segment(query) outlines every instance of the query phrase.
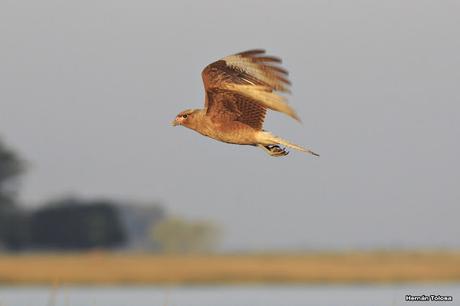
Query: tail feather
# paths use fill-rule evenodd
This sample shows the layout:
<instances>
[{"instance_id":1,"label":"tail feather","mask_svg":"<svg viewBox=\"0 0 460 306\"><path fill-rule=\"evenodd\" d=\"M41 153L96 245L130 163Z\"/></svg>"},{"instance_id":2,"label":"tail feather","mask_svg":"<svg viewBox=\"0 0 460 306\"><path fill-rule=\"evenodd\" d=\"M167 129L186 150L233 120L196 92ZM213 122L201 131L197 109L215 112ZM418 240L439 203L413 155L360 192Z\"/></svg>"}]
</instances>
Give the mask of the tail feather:
<instances>
[{"instance_id":1,"label":"tail feather","mask_svg":"<svg viewBox=\"0 0 460 306\"><path fill-rule=\"evenodd\" d=\"M269 132L263 131L259 133L259 141L264 145L282 145L299 151L308 153L316 156L320 156L320 155L310 150L296 144L289 142L289 141L282 138L274 135Z\"/></svg>"}]
</instances>

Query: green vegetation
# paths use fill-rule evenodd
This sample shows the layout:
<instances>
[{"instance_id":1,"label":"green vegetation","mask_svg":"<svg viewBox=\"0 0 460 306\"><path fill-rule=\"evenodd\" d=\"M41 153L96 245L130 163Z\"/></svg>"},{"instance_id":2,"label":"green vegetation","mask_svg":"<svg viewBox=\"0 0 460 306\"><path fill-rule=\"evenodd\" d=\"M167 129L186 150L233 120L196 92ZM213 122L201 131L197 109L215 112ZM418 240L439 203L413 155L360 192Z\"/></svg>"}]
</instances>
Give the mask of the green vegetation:
<instances>
[{"instance_id":1,"label":"green vegetation","mask_svg":"<svg viewBox=\"0 0 460 306\"><path fill-rule=\"evenodd\" d=\"M177 217L172 217L164 220L153 226L151 234L153 243L158 246L160 251L167 253L208 253L215 249L215 247L218 241L219 233L217 226L210 222L202 221L193 222Z\"/></svg>"}]
</instances>

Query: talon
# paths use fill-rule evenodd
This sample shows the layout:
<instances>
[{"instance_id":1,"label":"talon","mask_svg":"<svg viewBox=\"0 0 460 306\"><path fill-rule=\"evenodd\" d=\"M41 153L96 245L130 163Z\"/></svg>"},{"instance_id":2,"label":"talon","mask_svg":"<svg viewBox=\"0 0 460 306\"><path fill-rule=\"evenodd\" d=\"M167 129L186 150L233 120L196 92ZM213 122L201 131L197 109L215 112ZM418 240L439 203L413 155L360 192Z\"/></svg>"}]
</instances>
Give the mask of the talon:
<instances>
[{"instance_id":1,"label":"talon","mask_svg":"<svg viewBox=\"0 0 460 306\"><path fill-rule=\"evenodd\" d=\"M277 156L275 157L284 156L288 154L288 152L284 149L277 145L272 145L274 146L269 146L269 151L270 151L272 156Z\"/></svg>"},{"instance_id":2,"label":"talon","mask_svg":"<svg viewBox=\"0 0 460 306\"><path fill-rule=\"evenodd\" d=\"M289 152L277 145L268 145L264 146L262 145L258 145L262 148L270 155L274 157L279 157L288 155Z\"/></svg>"}]
</instances>

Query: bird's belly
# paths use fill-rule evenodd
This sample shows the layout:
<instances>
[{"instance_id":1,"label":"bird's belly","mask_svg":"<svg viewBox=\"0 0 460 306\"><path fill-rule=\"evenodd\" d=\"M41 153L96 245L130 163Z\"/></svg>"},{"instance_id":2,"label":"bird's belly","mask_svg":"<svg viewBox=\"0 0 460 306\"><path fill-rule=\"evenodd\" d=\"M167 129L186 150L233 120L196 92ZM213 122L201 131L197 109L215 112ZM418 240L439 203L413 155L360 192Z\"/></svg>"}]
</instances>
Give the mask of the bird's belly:
<instances>
[{"instance_id":1,"label":"bird's belly","mask_svg":"<svg viewBox=\"0 0 460 306\"><path fill-rule=\"evenodd\" d=\"M252 145L256 143L255 136L255 131L251 127L247 127L242 127L229 129L227 128L216 127L213 129L207 131L203 131L202 134L209 137L222 142L233 144L248 145Z\"/></svg>"},{"instance_id":2,"label":"bird's belly","mask_svg":"<svg viewBox=\"0 0 460 306\"><path fill-rule=\"evenodd\" d=\"M233 144L247 145L251 145L255 143L253 138L252 137L248 137L245 135L237 135L239 136L231 135L219 135L216 137L211 137L222 142Z\"/></svg>"}]
</instances>

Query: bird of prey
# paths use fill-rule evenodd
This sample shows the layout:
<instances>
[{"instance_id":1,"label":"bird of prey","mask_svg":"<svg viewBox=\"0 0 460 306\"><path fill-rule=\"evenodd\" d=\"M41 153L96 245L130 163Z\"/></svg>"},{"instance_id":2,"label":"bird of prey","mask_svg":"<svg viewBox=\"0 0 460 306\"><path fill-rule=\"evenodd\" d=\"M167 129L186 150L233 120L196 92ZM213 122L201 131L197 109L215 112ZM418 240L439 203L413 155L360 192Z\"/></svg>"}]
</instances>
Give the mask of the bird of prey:
<instances>
[{"instance_id":1,"label":"bird of prey","mask_svg":"<svg viewBox=\"0 0 460 306\"><path fill-rule=\"evenodd\" d=\"M300 122L300 118L279 93L288 93L290 83L287 78L288 72L280 66L282 59L266 55L264 50L258 49L243 52L228 56L210 64L203 69L202 75L205 91L205 104L203 109L188 109L180 112L172 122L173 126L182 125L210 138L231 144L248 145L260 147L270 155L276 157L288 155L288 151L279 145L320 156L314 152L276 136L263 129L264 120L268 109L284 113Z\"/></svg>"}]
</instances>

